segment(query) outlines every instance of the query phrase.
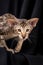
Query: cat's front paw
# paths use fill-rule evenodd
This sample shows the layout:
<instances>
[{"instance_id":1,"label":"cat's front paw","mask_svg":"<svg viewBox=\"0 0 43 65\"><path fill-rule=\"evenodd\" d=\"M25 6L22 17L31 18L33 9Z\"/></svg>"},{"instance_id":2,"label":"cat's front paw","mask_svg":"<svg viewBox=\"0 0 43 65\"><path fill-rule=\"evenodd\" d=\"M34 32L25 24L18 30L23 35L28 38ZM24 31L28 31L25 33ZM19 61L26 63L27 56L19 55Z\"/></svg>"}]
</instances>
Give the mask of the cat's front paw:
<instances>
[{"instance_id":1,"label":"cat's front paw","mask_svg":"<svg viewBox=\"0 0 43 65\"><path fill-rule=\"evenodd\" d=\"M10 49L13 54L14 54L14 50Z\"/></svg>"},{"instance_id":2,"label":"cat's front paw","mask_svg":"<svg viewBox=\"0 0 43 65\"><path fill-rule=\"evenodd\" d=\"M20 51L20 49L15 49L14 51L15 53L19 53Z\"/></svg>"},{"instance_id":3,"label":"cat's front paw","mask_svg":"<svg viewBox=\"0 0 43 65\"><path fill-rule=\"evenodd\" d=\"M7 51L12 52L14 55L14 50L10 48L9 50L7 47Z\"/></svg>"}]
</instances>

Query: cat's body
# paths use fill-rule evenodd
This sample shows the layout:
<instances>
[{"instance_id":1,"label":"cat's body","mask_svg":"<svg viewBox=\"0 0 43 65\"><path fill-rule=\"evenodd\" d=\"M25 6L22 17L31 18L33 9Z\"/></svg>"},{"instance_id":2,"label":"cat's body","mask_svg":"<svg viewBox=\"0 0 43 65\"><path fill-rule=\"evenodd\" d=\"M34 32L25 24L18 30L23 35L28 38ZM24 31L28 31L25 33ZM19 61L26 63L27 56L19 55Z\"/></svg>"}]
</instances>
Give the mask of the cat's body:
<instances>
[{"instance_id":1,"label":"cat's body","mask_svg":"<svg viewBox=\"0 0 43 65\"><path fill-rule=\"evenodd\" d=\"M10 22L14 19L15 21L15 17L12 15L8 13L6 14L5 14L1 16L0 17L0 47L4 47L8 50L6 51L12 51L10 52L14 53L13 49L9 49L6 44L5 40L7 40L16 36L18 35L15 35L12 29L13 28L12 24L9 24L13 22ZM11 20L9 23L10 18Z\"/></svg>"},{"instance_id":2,"label":"cat's body","mask_svg":"<svg viewBox=\"0 0 43 65\"><path fill-rule=\"evenodd\" d=\"M0 27L0 30L1 32L0 32L0 47L5 47L8 51L11 51L13 54L14 52L17 53L17 52L20 52L24 40L26 40L29 37L29 35L35 26L35 27L38 21L38 18L33 18L28 20L27 19L17 19L16 17L10 14L5 14L3 16L4 19L3 20L5 22L3 25L1 24L3 28L3 31L2 28ZM19 39L17 45L14 50L8 48L5 42L5 40L9 39L14 37L18 37ZM6 25L6 30L4 26L5 26L4 24L6 23L7 25ZM0 18L0 19L2 19ZM4 34L2 35L2 34ZM0 21L1 22L1 21ZM4 26L3 26L4 25ZM3 43L3 44L2 44Z\"/></svg>"}]
</instances>

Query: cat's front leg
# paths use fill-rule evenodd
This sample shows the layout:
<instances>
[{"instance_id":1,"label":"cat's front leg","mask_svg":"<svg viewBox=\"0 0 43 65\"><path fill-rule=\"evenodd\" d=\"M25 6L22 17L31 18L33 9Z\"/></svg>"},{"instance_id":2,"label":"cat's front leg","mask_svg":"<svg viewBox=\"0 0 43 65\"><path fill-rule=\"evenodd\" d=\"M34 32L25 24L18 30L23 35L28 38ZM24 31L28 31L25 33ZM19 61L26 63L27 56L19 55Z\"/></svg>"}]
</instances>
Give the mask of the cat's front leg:
<instances>
[{"instance_id":1,"label":"cat's front leg","mask_svg":"<svg viewBox=\"0 0 43 65\"><path fill-rule=\"evenodd\" d=\"M22 47L23 41L24 40L20 39L17 44L17 45L14 50L15 53L21 52L20 51Z\"/></svg>"},{"instance_id":2,"label":"cat's front leg","mask_svg":"<svg viewBox=\"0 0 43 65\"><path fill-rule=\"evenodd\" d=\"M9 51L13 53L14 55L14 50L13 49L9 49L6 44L5 40L0 40L0 47L5 47L7 51Z\"/></svg>"}]
</instances>

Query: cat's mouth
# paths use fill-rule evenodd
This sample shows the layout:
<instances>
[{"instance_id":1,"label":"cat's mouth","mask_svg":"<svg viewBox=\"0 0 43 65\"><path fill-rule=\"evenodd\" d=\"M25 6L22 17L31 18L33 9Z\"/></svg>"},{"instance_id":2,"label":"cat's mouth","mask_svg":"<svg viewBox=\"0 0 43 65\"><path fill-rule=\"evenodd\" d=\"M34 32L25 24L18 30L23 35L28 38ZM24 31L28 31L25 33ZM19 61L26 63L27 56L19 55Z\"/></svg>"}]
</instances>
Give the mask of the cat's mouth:
<instances>
[{"instance_id":1,"label":"cat's mouth","mask_svg":"<svg viewBox=\"0 0 43 65\"><path fill-rule=\"evenodd\" d=\"M28 38L26 37L22 37L23 40L26 40Z\"/></svg>"},{"instance_id":2,"label":"cat's mouth","mask_svg":"<svg viewBox=\"0 0 43 65\"><path fill-rule=\"evenodd\" d=\"M22 34L22 38L25 39L26 38L26 34Z\"/></svg>"},{"instance_id":3,"label":"cat's mouth","mask_svg":"<svg viewBox=\"0 0 43 65\"><path fill-rule=\"evenodd\" d=\"M19 36L19 38L25 40L27 38L25 37Z\"/></svg>"}]
</instances>

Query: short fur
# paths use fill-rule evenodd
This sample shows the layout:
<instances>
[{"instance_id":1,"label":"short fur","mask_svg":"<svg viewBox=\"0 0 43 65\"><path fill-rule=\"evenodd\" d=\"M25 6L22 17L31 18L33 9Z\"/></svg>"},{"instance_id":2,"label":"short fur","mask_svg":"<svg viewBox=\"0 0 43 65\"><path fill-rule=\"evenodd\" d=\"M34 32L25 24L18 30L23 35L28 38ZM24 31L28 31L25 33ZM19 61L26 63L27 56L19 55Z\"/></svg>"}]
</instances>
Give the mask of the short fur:
<instances>
[{"instance_id":1,"label":"short fur","mask_svg":"<svg viewBox=\"0 0 43 65\"><path fill-rule=\"evenodd\" d=\"M12 53L16 52L15 53L21 52L20 51L22 47L23 41L27 39L29 36L34 27L36 27L37 21L38 23L39 18L33 18L28 20L26 19L19 19L14 16L14 15L7 13L8 14L3 14L5 15L0 16L0 47L4 47L8 50L6 51L11 51ZM19 39L17 45L13 51L13 49L9 49L6 44L5 40L12 38L14 37L18 37Z\"/></svg>"}]
</instances>

